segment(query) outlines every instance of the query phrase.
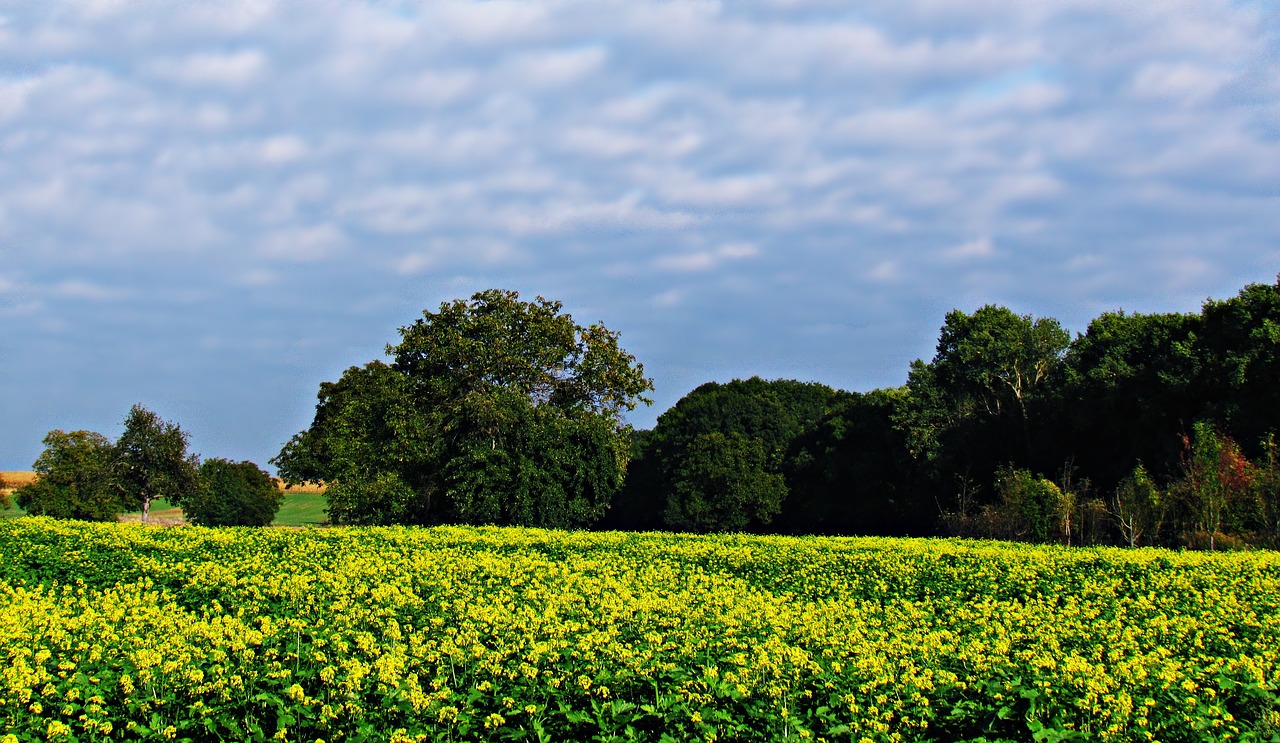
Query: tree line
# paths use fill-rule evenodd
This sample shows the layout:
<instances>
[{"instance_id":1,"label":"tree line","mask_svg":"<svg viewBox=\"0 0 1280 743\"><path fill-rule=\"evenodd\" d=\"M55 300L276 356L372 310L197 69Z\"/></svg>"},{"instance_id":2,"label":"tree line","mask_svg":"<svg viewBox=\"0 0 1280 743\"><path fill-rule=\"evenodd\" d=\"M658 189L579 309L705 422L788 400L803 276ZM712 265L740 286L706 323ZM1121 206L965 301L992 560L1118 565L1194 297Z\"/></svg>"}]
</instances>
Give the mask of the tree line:
<instances>
[{"instance_id":1,"label":"tree line","mask_svg":"<svg viewBox=\"0 0 1280 743\"><path fill-rule=\"evenodd\" d=\"M1280 279L1276 285L1250 284L1232 299L1206 302L1198 314L1104 313L1074 338L1053 318L1037 318L992 305L946 314L933 359L912 362L904 386L864 393L842 392L819 384L755 379L702 385L661 416L652 431L638 432L626 486L605 522L613 528L719 530L822 534L957 535L1058 543L1187 546L1280 546L1280 457L1274 435L1280 413Z\"/></svg>"},{"instance_id":2,"label":"tree line","mask_svg":"<svg viewBox=\"0 0 1280 743\"><path fill-rule=\"evenodd\" d=\"M804 381L750 379L700 385L661 415L652 430L633 430L623 418L654 389L641 364L619 345L619 335L600 324L580 325L555 301L494 289L426 311L386 348L389 359L349 368L337 381L321 384L314 420L271 460L286 483L324 482L333 524L506 524L563 528L895 535L958 535L1045 542L1202 547L1280 546L1280 461L1274 437L1280 406L1280 278L1275 285L1251 284L1230 300L1207 300L1197 314L1105 312L1074 338L1056 319L1023 315L995 305L946 314L932 360L914 360L901 387L856 393ZM135 503L149 490L127 477L128 421L120 443L89 440L97 434L52 432L37 468L50 483L57 456L109 462L98 479L119 503ZM188 489L166 490L172 501L195 504L200 489L178 475L165 476ZM91 509L58 514L89 518Z\"/></svg>"}]
</instances>

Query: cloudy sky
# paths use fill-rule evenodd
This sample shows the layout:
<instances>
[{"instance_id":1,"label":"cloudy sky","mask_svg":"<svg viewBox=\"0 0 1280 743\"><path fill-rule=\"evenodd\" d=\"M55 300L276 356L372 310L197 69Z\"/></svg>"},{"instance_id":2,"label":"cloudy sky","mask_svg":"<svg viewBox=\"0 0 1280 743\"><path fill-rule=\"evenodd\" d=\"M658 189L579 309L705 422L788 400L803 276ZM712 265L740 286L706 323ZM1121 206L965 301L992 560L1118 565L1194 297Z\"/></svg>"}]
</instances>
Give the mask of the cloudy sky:
<instances>
[{"instance_id":1,"label":"cloudy sky","mask_svg":"<svg viewBox=\"0 0 1280 743\"><path fill-rule=\"evenodd\" d=\"M1026 314L1055 316L1074 332L1103 310L1188 311L1280 273L1280 12L1272 1L957 0L805 1L294 2L282 0L17 2L0 2L0 469L29 469L48 429L93 429L113 437L135 401L184 426L199 454L265 462L311 418L318 384L377 357L423 309L494 286L561 300L579 322L604 321L656 381L656 404L631 418L642 427L699 383L755 375L813 380L855 391L902 384L910 359L931 357L943 313L998 302Z\"/></svg>"}]
</instances>

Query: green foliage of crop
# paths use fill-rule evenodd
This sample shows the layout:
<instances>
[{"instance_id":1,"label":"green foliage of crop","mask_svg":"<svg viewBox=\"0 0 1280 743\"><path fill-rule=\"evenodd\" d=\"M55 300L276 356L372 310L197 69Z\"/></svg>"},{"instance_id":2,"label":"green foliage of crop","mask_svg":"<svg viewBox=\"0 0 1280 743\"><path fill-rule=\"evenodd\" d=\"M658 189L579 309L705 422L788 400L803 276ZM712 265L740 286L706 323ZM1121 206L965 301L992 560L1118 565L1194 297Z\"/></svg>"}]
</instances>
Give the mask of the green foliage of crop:
<instances>
[{"instance_id":1,"label":"green foliage of crop","mask_svg":"<svg viewBox=\"0 0 1280 743\"><path fill-rule=\"evenodd\" d=\"M506 528L164 529L31 518L0 522L0 726L4 743L41 740L536 741L826 740L831 741L1267 741L1280 734L1280 555L1268 552L1220 554L1020 546L994 542L562 532Z\"/></svg>"}]
</instances>

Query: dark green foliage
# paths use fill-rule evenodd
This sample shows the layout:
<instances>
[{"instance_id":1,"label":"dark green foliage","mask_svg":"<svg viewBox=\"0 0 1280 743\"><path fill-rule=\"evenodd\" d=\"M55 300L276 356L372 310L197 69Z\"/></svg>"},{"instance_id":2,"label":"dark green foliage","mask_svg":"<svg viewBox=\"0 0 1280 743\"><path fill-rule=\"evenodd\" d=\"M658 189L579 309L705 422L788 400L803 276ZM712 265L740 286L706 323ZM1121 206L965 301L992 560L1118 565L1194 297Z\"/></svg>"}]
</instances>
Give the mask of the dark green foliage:
<instances>
[{"instance_id":1,"label":"dark green foliage","mask_svg":"<svg viewBox=\"0 0 1280 743\"><path fill-rule=\"evenodd\" d=\"M1236 297L1221 301L1207 301L1203 307L1197 346L1197 369L1200 377L1195 387L1198 396L1205 401L1205 408L1198 417L1220 422L1243 444L1252 446L1278 427L1277 415L1280 410L1280 276L1274 285L1253 284L1246 286Z\"/></svg>"},{"instance_id":2,"label":"dark green foliage","mask_svg":"<svg viewBox=\"0 0 1280 743\"><path fill-rule=\"evenodd\" d=\"M1203 403L1194 389L1198 365L1195 343L1201 325L1199 316L1178 314L1132 315L1118 312L1103 314L1090 323L1087 331L1073 342L1067 355L1062 405L1057 412L1057 425L1065 441L1060 445L1103 487L1109 489L1128 473L1136 461L1150 463L1152 475L1165 480L1176 475L1181 433L1187 422L1198 418Z\"/></svg>"},{"instance_id":3,"label":"dark green foliage","mask_svg":"<svg viewBox=\"0 0 1280 743\"><path fill-rule=\"evenodd\" d=\"M1260 447L1261 453L1254 466L1252 483L1257 517L1257 528L1262 544L1273 549L1280 549L1280 447L1274 434L1268 434L1263 440Z\"/></svg>"},{"instance_id":4,"label":"dark green foliage","mask_svg":"<svg viewBox=\"0 0 1280 743\"><path fill-rule=\"evenodd\" d=\"M1168 494L1161 492L1143 465L1139 464L1118 484L1111 503L1112 513L1125 544L1130 547L1148 544L1160 544L1165 518L1171 511Z\"/></svg>"},{"instance_id":5,"label":"dark green foliage","mask_svg":"<svg viewBox=\"0 0 1280 743\"><path fill-rule=\"evenodd\" d=\"M112 477L121 494L122 502L127 510L141 509L143 523L147 520L152 501L162 498L178 504L196 489L198 458L187 453L188 437L177 424L161 420L156 414L136 403L124 421L124 430L115 447Z\"/></svg>"},{"instance_id":6,"label":"dark green foliage","mask_svg":"<svg viewBox=\"0 0 1280 743\"><path fill-rule=\"evenodd\" d=\"M287 482L323 481L329 484L330 516L335 523L440 523L513 524L568 528L598 522L621 484L630 452L629 429L621 414L635 407L653 387L637 361L618 346L618 335L601 325L580 326L553 300L520 301L516 292L491 290L449 303L400 330L401 342L386 349L395 361L350 368L337 383L322 385L313 426L295 436L273 461Z\"/></svg>"},{"instance_id":7,"label":"dark green foliage","mask_svg":"<svg viewBox=\"0 0 1280 743\"><path fill-rule=\"evenodd\" d=\"M17 489L15 494L18 505L29 514L90 521L114 521L122 510L120 494L110 478L115 450L108 438L97 433L86 431L66 432L55 430L48 433L43 440L45 448L32 466L39 478Z\"/></svg>"},{"instance_id":8,"label":"dark green foliage","mask_svg":"<svg viewBox=\"0 0 1280 743\"><path fill-rule=\"evenodd\" d=\"M835 403L847 396L824 385L788 380L767 381L757 377L725 383L706 383L688 394L659 418L656 427L645 436L640 456L628 470L628 486L618 497L620 516L605 523L612 528L657 528L664 526L702 531L762 531L776 516L787 492L782 475L784 459L793 439L811 427ZM726 465L732 461L750 469L739 474L737 485L750 491L742 494L726 493ZM707 502L715 498L726 499L721 505Z\"/></svg>"},{"instance_id":9,"label":"dark green foliage","mask_svg":"<svg viewBox=\"0 0 1280 743\"><path fill-rule=\"evenodd\" d=\"M783 476L769 469L769 458L762 440L737 433L710 432L698 435L684 446L672 483L664 518L666 524L678 530L699 532L744 531L754 524L768 524L778 512L787 492Z\"/></svg>"},{"instance_id":10,"label":"dark green foliage","mask_svg":"<svg viewBox=\"0 0 1280 743\"><path fill-rule=\"evenodd\" d=\"M796 533L883 535L928 534L933 530L937 508L919 479L919 466L911 455L906 434L894 424L900 409L906 402L906 389L896 389L847 396L809 430L793 439L785 466L789 495L774 526L779 532Z\"/></svg>"},{"instance_id":11,"label":"dark green foliage","mask_svg":"<svg viewBox=\"0 0 1280 743\"><path fill-rule=\"evenodd\" d=\"M978 492L991 493L997 470L1008 464L1045 471L1068 459L1052 446L1053 417L1059 400L1057 393L1069 336L1056 320L1015 314L1007 308L987 305L970 314L957 310L947 314L932 361L917 360L910 366L904 402L894 410L894 422L919 465L921 486L932 500L953 511L952 494L956 483L974 481L980 485Z\"/></svg>"},{"instance_id":12,"label":"dark green foliage","mask_svg":"<svg viewBox=\"0 0 1280 743\"><path fill-rule=\"evenodd\" d=\"M181 507L186 518L197 525L217 527L226 526L266 526L271 524L280 506L283 496L270 475L253 463L248 461L236 462L220 458L204 460L198 470L198 486L176 503Z\"/></svg>"},{"instance_id":13,"label":"dark green foliage","mask_svg":"<svg viewBox=\"0 0 1280 743\"><path fill-rule=\"evenodd\" d=\"M1045 478L1035 476L1027 470L1005 468L997 473L996 488L1004 523L1007 530L1006 538L1040 543L1059 542L1069 544L1071 540L1071 517L1075 505L1071 493L1066 492L1053 482Z\"/></svg>"},{"instance_id":14,"label":"dark green foliage","mask_svg":"<svg viewBox=\"0 0 1280 743\"><path fill-rule=\"evenodd\" d=\"M330 518L334 523L355 524L428 523L432 512L432 493L426 473L430 472L431 442L414 410L409 380L386 364L376 360L362 367L349 367L336 383L321 383L312 427L295 435L274 460L284 481L292 483L326 482Z\"/></svg>"},{"instance_id":15,"label":"dark green foliage","mask_svg":"<svg viewBox=\"0 0 1280 743\"><path fill-rule=\"evenodd\" d=\"M326 512L330 521L335 524L358 525L377 525L411 523L425 510L420 505L420 496L402 480L397 472L384 472L373 474L360 474L352 472L328 483L325 494L328 504Z\"/></svg>"},{"instance_id":16,"label":"dark green foliage","mask_svg":"<svg viewBox=\"0 0 1280 743\"><path fill-rule=\"evenodd\" d=\"M954 535L1042 543L1072 544L1076 535L1073 528L1082 514L1091 513L1093 509L1080 509L1075 492L1028 470L1003 466L997 471L993 486L997 500L974 509L947 512L942 515L948 531Z\"/></svg>"}]
</instances>

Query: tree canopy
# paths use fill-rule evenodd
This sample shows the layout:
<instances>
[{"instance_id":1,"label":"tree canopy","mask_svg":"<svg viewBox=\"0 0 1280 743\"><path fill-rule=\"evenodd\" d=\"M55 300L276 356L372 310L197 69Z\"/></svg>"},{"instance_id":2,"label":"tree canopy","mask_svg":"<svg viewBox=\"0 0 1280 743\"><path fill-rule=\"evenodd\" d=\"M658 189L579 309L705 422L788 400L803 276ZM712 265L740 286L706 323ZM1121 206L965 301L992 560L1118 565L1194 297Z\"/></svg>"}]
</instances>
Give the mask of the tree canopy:
<instances>
[{"instance_id":1,"label":"tree canopy","mask_svg":"<svg viewBox=\"0 0 1280 743\"><path fill-rule=\"evenodd\" d=\"M791 441L821 418L845 394L819 383L753 378L725 383L708 382L692 391L659 417L656 427L644 437L639 457L628 470L626 490L619 496L618 515L606 523L615 528L643 529L664 526L701 531L733 530L763 531L783 509L788 493L781 469Z\"/></svg>"},{"instance_id":2,"label":"tree canopy","mask_svg":"<svg viewBox=\"0 0 1280 743\"><path fill-rule=\"evenodd\" d=\"M164 498L176 503L196 487L198 458L188 452L188 436L177 424L160 419L158 415L137 403L131 409L124 422L124 430L115 445L112 475L126 510L137 508L142 511L142 522L147 521L151 504L155 499Z\"/></svg>"},{"instance_id":3,"label":"tree canopy","mask_svg":"<svg viewBox=\"0 0 1280 743\"><path fill-rule=\"evenodd\" d=\"M115 451L111 441L101 434L83 430L68 432L53 430L43 438L45 448L32 466L39 477L15 490L16 503L29 514L90 521L114 521L121 510L121 498L112 478L112 467Z\"/></svg>"},{"instance_id":4,"label":"tree canopy","mask_svg":"<svg viewBox=\"0 0 1280 743\"><path fill-rule=\"evenodd\" d=\"M273 460L286 482L326 481L329 485L330 518L336 523L487 523L569 527L589 525L600 519L621 483L630 452L629 429L622 414L643 402L652 385L638 362L618 345L619 335L600 324L578 325L559 302L539 298L523 302L514 291L488 290L445 304L400 330L400 342L386 346L393 363L375 362L348 370L338 382L322 385L312 427L296 435Z\"/></svg>"}]
</instances>

